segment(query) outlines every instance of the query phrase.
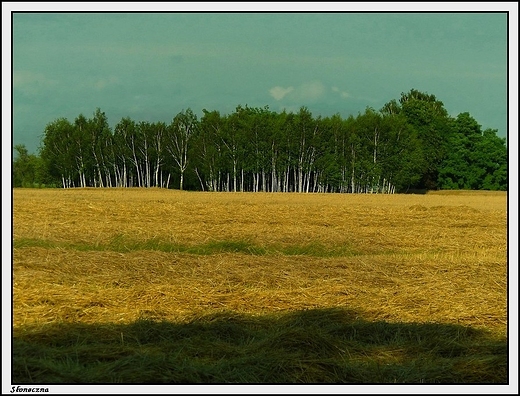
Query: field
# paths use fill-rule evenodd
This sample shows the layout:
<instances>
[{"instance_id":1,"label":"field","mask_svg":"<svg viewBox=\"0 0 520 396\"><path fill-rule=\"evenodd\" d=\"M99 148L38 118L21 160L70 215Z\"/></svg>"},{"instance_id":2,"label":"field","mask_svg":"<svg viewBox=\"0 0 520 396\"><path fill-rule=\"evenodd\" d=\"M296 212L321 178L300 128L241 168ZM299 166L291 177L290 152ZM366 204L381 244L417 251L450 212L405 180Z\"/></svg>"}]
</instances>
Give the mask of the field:
<instances>
[{"instance_id":1,"label":"field","mask_svg":"<svg viewBox=\"0 0 520 396\"><path fill-rule=\"evenodd\" d=\"M422 195L374 195L263 193L202 193L155 189L13 189L13 383L474 383L508 383L507 340L507 197L505 193L479 192L430 193Z\"/></svg>"}]
</instances>

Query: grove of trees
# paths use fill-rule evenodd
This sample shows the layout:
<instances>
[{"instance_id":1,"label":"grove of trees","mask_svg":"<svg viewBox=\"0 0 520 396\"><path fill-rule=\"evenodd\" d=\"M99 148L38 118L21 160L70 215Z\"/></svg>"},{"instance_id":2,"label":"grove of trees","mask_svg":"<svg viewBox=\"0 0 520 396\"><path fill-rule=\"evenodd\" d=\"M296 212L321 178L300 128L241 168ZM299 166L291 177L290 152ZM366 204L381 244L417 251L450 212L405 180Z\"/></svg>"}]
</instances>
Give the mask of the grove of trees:
<instances>
[{"instance_id":1,"label":"grove of trees","mask_svg":"<svg viewBox=\"0 0 520 396\"><path fill-rule=\"evenodd\" d=\"M17 157L13 162L13 187L41 185L64 187L155 187L210 191L382 193L406 192L411 189L470 189L507 190L507 151L506 140L497 136L497 130L484 129L467 113L461 113L455 118L449 116L442 102L434 96L413 89L386 104L378 111L369 107L362 113L345 119L338 115L327 117L315 116L304 106L297 112L273 112L268 107L257 108L238 106L233 113L226 115L204 109L200 121L190 108L176 114L170 123L141 121L123 118L111 130L104 112L97 108L90 119L81 114L72 122L64 118L53 120L45 128L38 156L29 154L23 145L16 146Z\"/></svg>"}]
</instances>

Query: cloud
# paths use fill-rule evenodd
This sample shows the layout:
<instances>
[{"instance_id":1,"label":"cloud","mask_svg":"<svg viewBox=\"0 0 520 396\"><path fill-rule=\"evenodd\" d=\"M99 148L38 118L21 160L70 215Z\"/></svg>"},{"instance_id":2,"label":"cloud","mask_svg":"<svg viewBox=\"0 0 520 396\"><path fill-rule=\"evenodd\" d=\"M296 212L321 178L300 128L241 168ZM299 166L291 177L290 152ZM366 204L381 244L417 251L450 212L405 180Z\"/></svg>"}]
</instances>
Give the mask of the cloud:
<instances>
[{"instance_id":1,"label":"cloud","mask_svg":"<svg viewBox=\"0 0 520 396\"><path fill-rule=\"evenodd\" d=\"M269 90L269 92L274 99L278 101L282 99L288 94L294 90L293 86L286 88L284 88L280 86L275 86Z\"/></svg>"},{"instance_id":2,"label":"cloud","mask_svg":"<svg viewBox=\"0 0 520 396\"><path fill-rule=\"evenodd\" d=\"M337 93L343 98L347 98L351 95L349 93L345 91L341 91L338 87L334 86L331 88L333 92Z\"/></svg>"},{"instance_id":3,"label":"cloud","mask_svg":"<svg viewBox=\"0 0 520 396\"><path fill-rule=\"evenodd\" d=\"M317 81L310 81L312 82L307 82L300 85L296 88L292 86L285 88L280 86L276 86L270 89L269 92L273 98L279 101L287 97L291 102L297 102L314 101L323 97L326 91L325 86L321 82Z\"/></svg>"}]
</instances>

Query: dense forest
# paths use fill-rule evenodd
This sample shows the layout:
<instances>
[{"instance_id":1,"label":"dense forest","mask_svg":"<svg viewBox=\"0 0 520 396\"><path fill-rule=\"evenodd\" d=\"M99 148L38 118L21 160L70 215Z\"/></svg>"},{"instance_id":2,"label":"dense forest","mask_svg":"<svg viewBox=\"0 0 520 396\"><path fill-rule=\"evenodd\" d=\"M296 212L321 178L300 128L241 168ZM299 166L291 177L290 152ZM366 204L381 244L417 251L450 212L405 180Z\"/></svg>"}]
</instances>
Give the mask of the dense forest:
<instances>
[{"instance_id":1,"label":"dense forest","mask_svg":"<svg viewBox=\"0 0 520 396\"><path fill-rule=\"evenodd\" d=\"M362 113L344 119L338 115L329 117L313 116L305 106L297 112L273 112L268 107L256 108L238 106L232 114L225 115L204 109L200 121L190 108L176 114L170 123L138 121L123 117L111 130L104 112L97 108L90 119L81 114L72 122L64 118L55 119L45 127L38 155L28 153L24 145L14 146L13 187L154 187L209 191L382 193L405 192L420 189L464 189L507 190L507 151L506 140L497 136L497 130L487 129L483 131L475 119L466 111L453 119L435 96L413 89L396 100L392 100L377 111L369 107Z\"/></svg>"}]
</instances>

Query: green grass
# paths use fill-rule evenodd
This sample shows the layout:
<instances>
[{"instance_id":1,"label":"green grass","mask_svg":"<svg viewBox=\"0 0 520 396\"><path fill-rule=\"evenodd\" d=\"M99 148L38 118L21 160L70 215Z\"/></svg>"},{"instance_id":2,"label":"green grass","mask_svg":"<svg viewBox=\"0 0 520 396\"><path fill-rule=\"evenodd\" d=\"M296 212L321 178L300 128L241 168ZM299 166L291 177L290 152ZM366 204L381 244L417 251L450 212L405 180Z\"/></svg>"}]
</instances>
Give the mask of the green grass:
<instances>
[{"instance_id":1,"label":"green grass","mask_svg":"<svg viewBox=\"0 0 520 396\"><path fill-rule=\"evenodd\" d=\"M285 255L289 256L302 255L316 257L333 257L354 256L362 253L348 246L342 246L328 247L319 243L314 243L303 245L287 245L276 244L269 246L259 246L247 241L211 241L207 243L191 246L172 243L155 238L143 241L133 240L124 236L116 236L107 244L75 242L60 242L48 240L23 238L14 240L13 247L18 249L30 247L57 248L84 251L111 251L123 253L135 251L158 251L172 253L184 253L198 255L209 255L223 253L239 253L251 255Z\"/></svg>"},{"instance_id":2,"label":"green grass","mask_svg":"<svg viewBox=\"0 0 520 396\"><path fill-rule=\"evenodd\" d=\"M183 384L196 383L368 383L507 383L507 344L505 339L497 339L485 331L458 325L374 322L362 319L359 312L336 308L311 310L255 316L241 315L231 312L195 317L183 323L164 322L142 319L130 324L104 324L58 323L37 327L22 327L15 330L13 342L12 383L155 383Z\"/></svg>"}]
</instances>

